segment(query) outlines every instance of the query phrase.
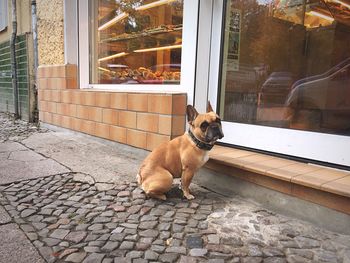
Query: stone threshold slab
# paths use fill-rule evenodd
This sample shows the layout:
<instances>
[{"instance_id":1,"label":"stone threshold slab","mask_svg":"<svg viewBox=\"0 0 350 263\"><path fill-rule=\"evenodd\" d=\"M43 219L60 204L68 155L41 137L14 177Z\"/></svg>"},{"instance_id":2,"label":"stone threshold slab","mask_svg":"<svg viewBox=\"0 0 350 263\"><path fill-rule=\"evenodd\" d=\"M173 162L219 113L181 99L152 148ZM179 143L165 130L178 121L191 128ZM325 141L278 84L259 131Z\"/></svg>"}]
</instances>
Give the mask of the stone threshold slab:
<instances>
[{"instance_id":1,"label":"stone threshold slab","mask_svg":"<svg viewBox=\"0 0 350 263\"><path fill-rule=\"evenodd\" d=\"M350 171L331 168L323 166L300 162L272 156L265 154L228 147L220 146L215 146L210 153L210 159L206 166L210 169L235 176L248 181L291 195L329 207L336 210L350 214ZM234 174L232 168L236 168ZM236 169L243 171L238 173ZM332 204L332 200L338 203Z\"/></svg>"}]
</instances>

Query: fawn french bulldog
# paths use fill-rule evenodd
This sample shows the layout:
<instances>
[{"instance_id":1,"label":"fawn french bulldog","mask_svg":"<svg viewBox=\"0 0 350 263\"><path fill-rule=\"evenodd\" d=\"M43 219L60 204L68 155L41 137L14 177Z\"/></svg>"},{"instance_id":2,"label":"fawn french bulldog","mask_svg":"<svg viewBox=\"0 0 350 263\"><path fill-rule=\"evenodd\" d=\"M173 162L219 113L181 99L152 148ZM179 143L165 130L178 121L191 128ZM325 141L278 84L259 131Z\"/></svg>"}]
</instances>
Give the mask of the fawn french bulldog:
<instances>
[{"instance_id":1,"label":"fawn french bulldog","mask_svg":"<svg viewBox=\"0 0 350 263\"><path fill-rule=\"evenodd\" d=\"M189 125L189 130L182 135L168 142L162 144L155 149L146 157L141 166L137 175L137 181L148 197L166 200L166 193L172 188L173 178L181 177L181 186L184 196L188 199L194 199L189 190L189 186L195 173L201 167L209 160L209 152L216 141L224 136L221 125L221 121L219 117L213 110L208 101L207 112L203 114L199 114L193 106L188 105L186 109L187 118Z\"/></svg>"}]
</instances>

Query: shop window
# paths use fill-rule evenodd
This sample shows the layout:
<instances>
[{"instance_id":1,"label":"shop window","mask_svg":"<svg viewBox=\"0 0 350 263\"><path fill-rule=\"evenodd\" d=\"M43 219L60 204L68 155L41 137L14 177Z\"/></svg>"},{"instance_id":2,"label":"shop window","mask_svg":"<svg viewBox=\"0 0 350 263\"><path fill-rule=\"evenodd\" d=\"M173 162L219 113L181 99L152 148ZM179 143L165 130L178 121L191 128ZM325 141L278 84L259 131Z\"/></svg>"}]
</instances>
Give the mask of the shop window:
<instances>
[{"instance_id":1,"label":"shop window","mask_svg":"<svg viewBox=\"0 0 350 263\"><path fill-rule=\"evenodd\" d=\"M227 2L224 36L224 44L222 50L222 67L220 103L220 113L225 121L301 130L346 135L350 135L350 30L350 0L304 1L300 0L288 1L248 1L232 0Z\"/></svg>"},{"instance_id":2,"label":"shop window","mask_svg":"<svg viewBox=\"0 0 350 263\"><path fill-rule=\"evenodd\" d=\"M8 25L8 13L7 15L8 9L8 4L7 0L0 0L0 32L6 29Z\"/></svg>"},{"instance_id":3,"label":"shop window","mask_svg":"<svg viewBox=\"0 0 350 263\"><path fill-rule=\"evenodd\" d=\"M93 19L90 48L90 84L180 84L181 72L182 33L183 23L183 0L154 0L150 1L144 0L99 0L95 1L91 1L90 11Z\"/></svg>"}]
</instances>

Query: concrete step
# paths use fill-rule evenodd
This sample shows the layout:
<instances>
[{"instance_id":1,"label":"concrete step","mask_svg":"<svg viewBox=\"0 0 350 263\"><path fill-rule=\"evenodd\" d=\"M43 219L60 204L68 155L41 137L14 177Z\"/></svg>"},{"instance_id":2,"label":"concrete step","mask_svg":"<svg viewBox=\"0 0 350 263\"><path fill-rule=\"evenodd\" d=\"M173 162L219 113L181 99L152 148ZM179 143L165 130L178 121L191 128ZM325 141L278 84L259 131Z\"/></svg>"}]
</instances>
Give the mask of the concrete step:
<instances>
[{"instance_id":1,"label":"concrete step","mask_svg":"<svg viewBox=\"0 0 350 263\"><path fill-rule=\"evenodd\" d=\"M350 179L350 172L345 170L340 170L316 165L308 164L248 151L219 146L215 146L211 154L211 158L206 165L194 179L197 183L211 190L227 195L231 195L238 194L244 197L250 198L262 204L270 209L311 222L319 226L335 231L343 233L350 233Z\"/></svg>"}]
</instances>

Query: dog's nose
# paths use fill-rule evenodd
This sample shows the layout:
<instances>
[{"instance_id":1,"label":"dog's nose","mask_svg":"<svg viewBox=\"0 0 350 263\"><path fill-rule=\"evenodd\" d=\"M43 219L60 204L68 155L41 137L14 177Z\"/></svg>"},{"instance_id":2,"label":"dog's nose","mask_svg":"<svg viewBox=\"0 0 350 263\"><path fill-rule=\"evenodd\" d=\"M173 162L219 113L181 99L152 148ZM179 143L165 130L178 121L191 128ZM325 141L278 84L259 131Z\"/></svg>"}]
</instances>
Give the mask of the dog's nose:
<instances>
[{"instance_id":1,"label":"dog's nose","mask_svg":"<svg viewBox=\"0 0 350 263\"><path fill-rule=\"evenodd\" d=\"M214 127L213 132L214 130L214 134L215 136L213 137L218 137L216 138L220 139L224 137L224 135L220 127L219 126L215 126L217 127Z\"/></svg>"}]
</instances>

